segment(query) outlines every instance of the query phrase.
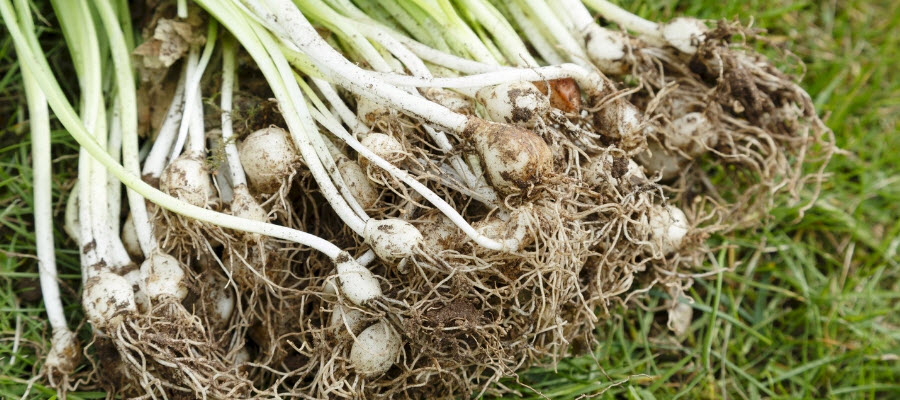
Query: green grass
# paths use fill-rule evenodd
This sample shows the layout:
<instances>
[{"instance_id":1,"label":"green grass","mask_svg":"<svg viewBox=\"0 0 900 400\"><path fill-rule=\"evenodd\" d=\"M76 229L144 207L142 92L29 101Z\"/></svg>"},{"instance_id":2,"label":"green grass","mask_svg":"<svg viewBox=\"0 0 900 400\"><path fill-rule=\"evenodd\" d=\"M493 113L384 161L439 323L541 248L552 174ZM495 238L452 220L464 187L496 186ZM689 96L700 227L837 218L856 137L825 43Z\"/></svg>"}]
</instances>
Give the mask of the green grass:
<instances>
[{"instance_id":1,"label":"green grass","mask_svg":"<svg viewBox=\"0 0 900 400\"><path fill-rule=\"evenodd\" d=\"M769 36L801 57L808 67L803 83L837 136L838 145L849 153L835 158L827 170L831 174L816 205L799 222L794 208L782 206L772 211L774 219L763 228L713 239L731 247L716 256L716 263L729 271L693 285L694 317L689 336L681 343L674 342L665 331L663 313L632 309L613 318L597 330L602 344L593 355L565 360L555 370L533 370L521 374L520 381L551 398L574 398L582 394L604 393L603 397L641 399L666 398L842 398L900 398L900 255L900 155L897 150L900 146L900 76L897 72L900 17L890 6L858 1L838 2L838 9L815 2L779 1L735 2L699 1L689 7L661 1L622 2L647 17L660 20L683 14L714 18L754 18L756 26L769 30ZM649 310L662 303L664 294L655 290L646 305ZM697 270L715 270L712 261Z\"/></svg>"},{"instance_id":2,"label":"green grass","mask_svg":"<svg viewBox=\"0 0 900 400\"><path fill-rule=\"evenodd\" d=\"M624 310L597 329L602 345L590 356L566 359L553 370L534 369L520 374L520 381L551 398L574 398L584 394L603 393L603 397L640 399L665 398L900 398L900 240L900 75L896 72L900 63L900 16L887 1L880 5L862 1L820 2L783 0L731 2L704 0L685 5L667 1L627 1L627 7L655 20L685 14L711 18L737 18L768 30L771 37L805 61L807 69L802 85L809 91L846 154L835 158L827 171L831 174L816 205L798 222L795 208L781 206L772 211L773 219L756 230L712 239L728 246L697 270L712 270L717 263L728 271L693 284L694 321L684 342L674 342L664 330L664 312ZM9 36L0 30L0 341L0 398L19 398L38 366L48 336L40 301L32 299L37 277L33 259L23 254L34 254L30 208L30 158L18 70ZM78 264L73 242L60 233L57 237L59 262L69 315L77 319ZM54 132L54 196L65 194L74 169L74 148L64 132ZM65 59L58 33L47 27L41 36L50 55ZM665 294L652 290L645 304L649 311L663 303ZM44 399L55 392L36 384L30 396ZM69 397L102 398L103 393L79 393ZM541 397L523 389L525 397Z\"/></svg>"}]
</instances>

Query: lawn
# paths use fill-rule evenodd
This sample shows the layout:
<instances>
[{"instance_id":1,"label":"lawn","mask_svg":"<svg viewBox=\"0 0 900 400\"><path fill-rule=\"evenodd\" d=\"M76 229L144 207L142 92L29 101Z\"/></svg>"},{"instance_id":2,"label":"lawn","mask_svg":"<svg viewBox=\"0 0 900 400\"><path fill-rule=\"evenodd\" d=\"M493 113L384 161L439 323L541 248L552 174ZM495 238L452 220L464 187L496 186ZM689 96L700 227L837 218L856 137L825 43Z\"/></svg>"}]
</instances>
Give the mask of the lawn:
<instances>
[{"instance_id":1,"label":"lawn","mask_svg":"<svg viewBox=\"0 0 900 400\"><path fill-rule=\"evenodd\" d=\"M843 1L838 2L766 1L729 2L706 0L691 2L657 1L627 2L626 7L654 20L685 14L713 19L734 18L766 30L774 45L763 50L774 55L775 48L788 49L806 64L801 85L809 91L842 150L828 166L829 176L815 205L800 218L797 208L779 204L759 228L709 239L716 252L697 271L722 271L692 285L694 317L688 336L679 343L665 331L664 293L653 291L597 328L601 346L588 355L563 360L555 369L532 369L501 383L519 389L524 397L574 398L584 394L600 394L612 398L900 398L900 222L900 72L900 15L889 2ZM31 208L31 171L24 97L12 42L4 30L0 30L0 398L19 398L38 370L49 338L37 282ZM74 174L76 146L61 129L53 133L55 220L59 221ZM75 243L60 230L55 239L68 316L79 322L79 265ZM61 47L61 35L51 22L39 21L43 43L52 61L65 61L67 54ZM35 381L28 397L45 398L56 393ZM104 398L105 392L70 393L70 398ZM83 337L88 337L88 327L81 326ZM39 7L50 18L49 7Z\"/></svg>"}]
</instances>

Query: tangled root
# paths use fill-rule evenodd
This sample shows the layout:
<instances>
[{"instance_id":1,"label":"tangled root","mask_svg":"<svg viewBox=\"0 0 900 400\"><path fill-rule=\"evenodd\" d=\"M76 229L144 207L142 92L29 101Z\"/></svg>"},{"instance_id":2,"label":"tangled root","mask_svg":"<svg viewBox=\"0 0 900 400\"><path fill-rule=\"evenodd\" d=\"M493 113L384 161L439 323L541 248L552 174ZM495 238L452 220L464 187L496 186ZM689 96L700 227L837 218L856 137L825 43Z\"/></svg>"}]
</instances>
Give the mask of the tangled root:
<instances>
[{"instance_id":1,"label":"tangled root","mask_svg":"<svg viewBox=\"0 0 900 400\"><path fill-rule=\"evenodd\" d=\"M654 155L642 153L643 165L655 168L651 158L671 163L677 170L660 172L668 193L683 208L691 208L698 202L708 206L702 213L702 219L713 221L719 230L730 230L755 225L774 204L775 194L788 193L796 204L804 187L811 184L814 199L824 179L824 168L835 150L833 134L817 115L808 94L766 58L755 52L746 43L762 39L757 32L723 20L706 37L694 55L688 57L673 50L642 46L631 51L632 73L640 79L640 90L628 97L653 121L650 149ZM697 113L709 121L709 129L715 133L710 140L695 141L692 148L672 143L676 121L689 113ZM817 168L813 173L804 172L803 165ZM810 206L810 202L799 207L800 214ZM733 183L728 185L714 184L723 179ZM735 36L742 39L734 43Z\"/></svg>"}]
</instances>

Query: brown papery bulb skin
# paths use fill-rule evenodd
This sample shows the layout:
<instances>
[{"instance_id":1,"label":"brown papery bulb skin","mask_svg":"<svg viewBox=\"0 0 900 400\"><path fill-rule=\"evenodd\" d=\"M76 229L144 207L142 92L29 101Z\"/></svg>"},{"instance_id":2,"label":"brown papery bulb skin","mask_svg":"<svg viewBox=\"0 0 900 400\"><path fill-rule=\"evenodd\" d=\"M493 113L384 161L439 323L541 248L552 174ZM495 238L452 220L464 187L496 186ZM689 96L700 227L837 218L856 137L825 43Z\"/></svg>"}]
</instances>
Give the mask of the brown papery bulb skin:
<instances>
[{"instance_id":1,"label":"brown papery bulb skin","mask_svg":"<svg viewBox=\"0 0 900 400\"><path fill-rule=\"evenodd\" d=\"M582 105L581 90L573 78L564 78L562 79L557 79L544 82L532 82L543 95L549 95L550 103L551 107L555 108L568 113L577 113L581 111Z\"/></svg>"},{"instance_id":2,"label":"brown papery bulb skin","mask_svg":"<svg viewBox=\"0 0 900 400\"><path fill-rule=\"evenodd\" d=\"M552 171L552 153L549 147L543 139L531 131L510 125L489 122L477 117L470 117L463 133L464 137L473 145L481 158L489 179L494 188L504 194L510 194L517 193L539 184Z\"/></svg>"}]
</instances>

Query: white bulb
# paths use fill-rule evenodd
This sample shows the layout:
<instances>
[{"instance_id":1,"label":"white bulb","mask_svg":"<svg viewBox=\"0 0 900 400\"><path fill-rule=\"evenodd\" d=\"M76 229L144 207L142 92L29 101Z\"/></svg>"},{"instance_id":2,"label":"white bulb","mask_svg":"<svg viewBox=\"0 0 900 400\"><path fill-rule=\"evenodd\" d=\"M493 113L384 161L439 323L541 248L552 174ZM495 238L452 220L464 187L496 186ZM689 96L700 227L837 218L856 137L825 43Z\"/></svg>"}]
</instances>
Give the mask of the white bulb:
<instances>
[{"instance_id":1,"label":"white bulb","mask_svg":"<svg viewBox=\"0 0 900 400\"><path fill-rule=\"evenodd\" d=\"M201 158L188 154L184 154L173 160L163 171L160 177L160 190L174 197L199 207L205 207L213 195L211 190L212 184L209 172Z\"/></svg>"},{"instance_id":2,"label":"white bulb","mask_svg":"<svg viewBox=\"0 0 900 400\"><path fill-rule=\"evenodd\" d=\"M336 266L342 294L348 299L356 305L360 305L370 300L380 297L382 293L379 282L368 269L361 265L347 253L341 253L336 259Z\"/></svg>"},{"instance_id":3,"label":"white bulb","mask_svg":"<svg viewBox=\"0 0 900 400\"><path fill-rule=\"evenodd\" d=\"M278 127L269 127L253 132L242 141L239 147L239 158L248 179L252 187L261 193L270 194L276 192L281 186L283 178L291 174L295 163L300 160L300 156L288 132Z\"/></svg>"},{"instance_id":4,"label":"white bulb","mask_svg":"<svg viewBox=\"0 0 900 400\"><path fill-rule=\"evenodd\" d=\"M654 248L665 254L671 253L677 250L681 245L689 229L686 216L678 207L668 206L654 206L647 212L647 221L651 236L650 240Z\"/></svg>"},{"instance_id":5,"label":"white bulb","mask_svg":"<svg viewBox=\"0 0 900 400\"><path fill-rule=\"evenodd\" d=\"M472 103L470 99L463 95L453 91L441 88L422 88L421 91L424 96L430 100L447 108L457 113L465 115L469 115L474 113Z\"/></svg>"},{"instance_id":6,"label":"white bulb","mask_svg":"<svg viewBox=\"0 0 900 400\"><path fill-rule=\"evenodd\" d=\"M487 87L477 90L476 99L484 105L489 117L492 121L526 127L532 127L544 115L548 113L551 107L549 97L543 94L530 82L512 82Z\"/></svg>"},{"instance_id":7,"label":"white bulb","mask_svg":"<svg viewBox=\"0 0 900 400\"><path fill-rule=\"evenodd\" d=\"M149 311L150 299L144 287L145 285L139 268L135 268L122 275L127 280L133 291L136 306L138 311L144 313Z\"/></svg>"},{"instance_id":8,"label":"white bulb","mask_svg":"<svg viewBox=\"0 0 900 400\"><path fill-rule=\"evenodd\" d=\"M157 251L150 255L142 264L140 268L141 276L144 281L147 294L152 299L157 300L169 298L179 302L185 298L187 294L187 289L184 279L185 273L180 263L173 257L167 254Z\"/></svg>"},{"instance_id":9,"label":"white bulb","mask_svg":"<svg viewBox=\"0 0 900 400\"><path fill-rule=\"evenodd\" d=\"M493 187L504 194L512 194L541 183L543 178L552 171L552 154L550 148L542 138L531 131L509 125L489 122L475 117L470 117L464 133L468 141L472 143L482 160L483 165Z\"/></svg>"},{"instance_id":10,"label":"white bulb","mask_svg":"<svg viewBox=\"0 0 900 400\"><path fill-rule=\"evenodd\" d=\"M624 62L626 46L626 38L622 33L604 28L594 23L587 25L584 31L585 46L587 54L590 59L603 73L620 74L626 72L626 65Z\"/></svg>"},{"instance_id":11,"label":"white bulb","mask_svg":"<svg viewBox=\"0 0 900 400\"><path fill-rule=\"evenodd\" d=\"M387 107L363 97L357 97L357 103L356 114L358 118L362 120L366 125L370 126L380 121L388 119L390 116L390 109Z\"/></svg>"},{"instance_id":12,"label":"white bulb","mask_svg":"<svg viewBox=\"0 0 900 400\"><path fill-rule=\"evenodd\" d=\"M421 232L414 226L406 221L392 218L383 220L369 219L366 223L364 230L365 242L370 245L378 257L386 261L398 261L412 254L417 245L421 242L423 238Z\"/></svg>"},{"instance_id":13,"label":"white bulb","mask_svg":"<svg viewBox=\"0 0 900 400\"><path fill-rule=\"evenodd\" d=\"M685 54L692 54L696 53L698 44L703 40L708 29L706 25L700 20L692 18L679 17L674 19L667 23L660 26L660 32L667 43Z\"/></svg>"},{"instance_id":14,"label":"white bulb","mask_svg":"<svg viewBox=\"0 0 900 400\"><path fill-rule=\"evenodd\" d=\"M381 133L370 133L360 141L361 145L365 147L376 155L393 165L397 165L406 157L406 153L402 144L396 139L389 135ZM359 163L363 169L368 169L371 162L360 155Z\"/></svg>"},{"instance_id":15,"label":"white bulb","mask_svg":"<svg viewBox=\"0 0 900 400\"><path fill-rule=\"evenodd\" d=\"M64 374L69 374L73 372L78 365L81 355L81 347L75 334L67 329L54 329L51 343L51 347L45 360L45 366L51 370L60 372Z\"/></svg>"},{"instance_id":16,"label":"white bulb","mask_svg":"<svg viewBox=\"0 0 900 400\"><path fill-rule=\"evenodd\" d=\"M134 293L128 281L123 277L107 271L101 271L98 275L91 278L86 282L82 297L82 301L86 316L91 324L98 329L115 326L122 321L125 315L136 311Z\"/></svg>"},{"instance_id":17,"label":"white bulb","mask_svg":"<svg viewBox=\"0 0 900 400\"><path fill-rule=\"evenodd\" d=\"M230 206L232 215L242 218L262 222L268 222L267 212L262 208L249 191L246 185L239 185L234 188L234 190L232 202Z\"/></svg>"},{"instance_id":18,"label":"white bulb","mask_svg":"<svg viewBox=\"0 0 900 400\"><path fill-rule=\"evenodd\" d=\"M680 117L674 120L671 125L672 133L665 138L668 144L681 150L691 156L697 156L707 151L707 148L715 146L717 142L717 138L712 124L704 114L699 112L691 112Z\"/></svg>"},{"instance_id":19,"label":"white bulb","mask_svg":"<svg viewBox=\"0 0 900 400\"><path fill-rule=\"evenodd\" d=\"M217 288L212 292L215 297L215 314L219 321L223 322L227 322L233 313L235 305L235 299L233 293L226 288L223 287Z\"/></svg>"},{"instance_id":20,"label":"white bulb","mask_svg":"<svg viewBox=\"0 0 900 400\"><path fill-rule=\"evenodd\" d=\"M422 243L422 247L437 252L443 250L455 248L459 241L461 234L460 229L448 218L442 212L433 212L421 217L414 223L423 236Z\"/></svg>"},{"instance_id":21,"label":"white bulb","mask_svg":"<svg viewBox=\"0 0 900 400\"><path fill-rule=\"evenodd\" d=\"M398 334L387 324L383 322L379 322L367 328L357 336L350 353L350 363L358 374L365 376L373 376L383 374L393 365L400 352L401 340Z\"/></svg>"},{"instance_id":22,"label":"white bulb","mask_svg":"<svg viewBox=\"0 0 900 400\"><path fill-rule=\"evenodd\" d=\"M683 167L688 161L679 155L664 148L658 142L650 140L647 150L638 154L636 158L651 174L660 173L663 181L669 181L679 176L684 171Z\"/></svg>"}]
</instances>

